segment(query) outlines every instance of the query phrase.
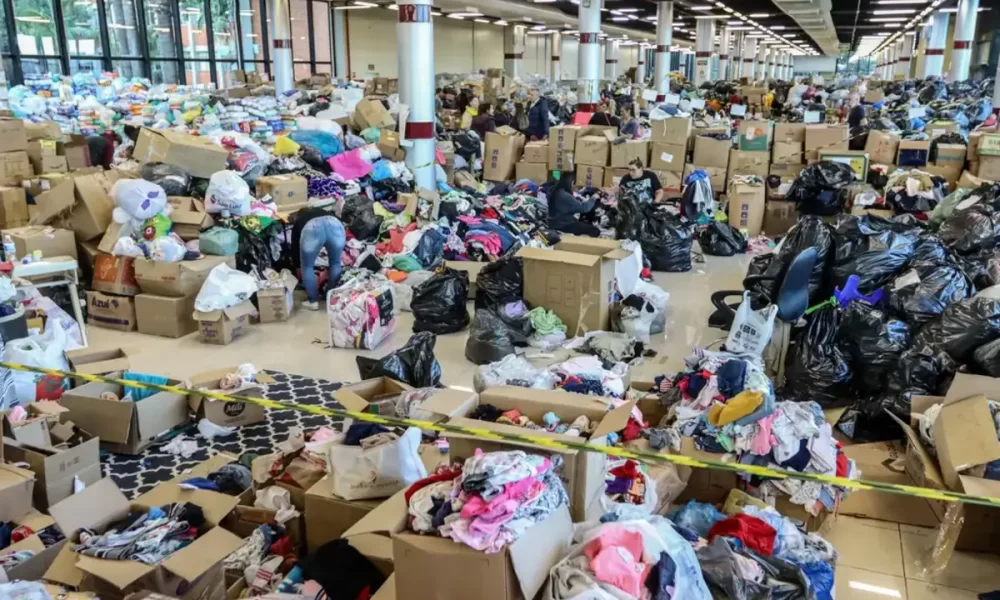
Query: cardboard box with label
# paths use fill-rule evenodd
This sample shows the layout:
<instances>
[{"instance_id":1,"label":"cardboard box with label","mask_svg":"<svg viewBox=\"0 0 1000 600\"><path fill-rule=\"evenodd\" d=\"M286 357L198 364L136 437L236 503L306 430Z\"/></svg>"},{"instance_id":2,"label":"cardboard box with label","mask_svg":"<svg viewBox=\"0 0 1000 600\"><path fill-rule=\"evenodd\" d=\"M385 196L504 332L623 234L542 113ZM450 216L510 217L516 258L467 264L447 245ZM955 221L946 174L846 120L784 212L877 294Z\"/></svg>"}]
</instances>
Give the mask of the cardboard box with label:
<instances>
[{"instance_id":1,"label":"cardboard box with label","mask_svg":"<svg viewBox=\"0 0 1000 600\"><path fill-rule=\"evenodd\" d=\"M513 174L515 165L520 158L521 152L525 143L525 137L510 128L505 128L510 131L500 132L501 131L487 133L485 141L484 170L484 179L492 181L508 181Z\"/></svg>"},{"instance_id":2,"label":"cardboard box with label","mask_svg":"<svg viewBox=\"0 0 1000 600\"><path fill-rule=\"evenodd\" d=\"M896 164L900 167L923 167L929 162L930 145L930 141L912 140L901 140L898 146Z\"/></svg>"},{"instance_id":3,"label":"cardboard box with label","mask_svg":"<svg viewBox=\"0 0 1000 600\"><path fill-rule=\"evenodd\" d=\"M856 180L862 182L866 181L869 168L869 157L866 151L819 151L819 160L834 162L849 166L853 172Z\"/></svg>"},{"instance_id":4,"label":"cardboard box with label","mask_svg":"<svg viewBox=\"0 0 1000 600\"><path fill-rule=\"evenodd\" d=\"M937 153L934 161L934 165L942 167L950 167L960 171L964 168L966 159L966 146L961 144L939 144L937 146Z\"/></svg>"},{"instance_id":5,"label":"cardboard box with label","mask_svg":"<svg viewBox=\"0 0 1000 600\"><path fill-rule=\"evenodd\" d=\"M546 141L532 141L525 144L523 156L523 162L535 164L545 164L548 162L549 150L549 143Z\"/></svg>"},{"instance_id":6,"label":"cardboard box with label","mask_svg":"<svg viewBox=\"0 0 1000 600\"><path fill-rule=\"evenodd\" d=\"M545 183L548 179L548 172L547 163L532 163L523 161L516 164L515 173L516 180L527 179L539 185Z\"/></svg>"},{"instance_id":7,"label":"cardboard box with label","mask_svg":"<svg viewBox=\"0 0 1000 600\"><path fill-rule=\"evenodd\" d=\"M28 224L28 211L25 190L21 187L0 187L0 228L9 228L22 227Z\"/></svg>"},{"instance_id":8,"label":"cardboard box with label","mask_svg":"<svg viewBox=\"0 0 1000 600\"><path fill-rule=\"evenodd\" d=\"M806 125L802 123L775 123L774 128L774 133L773 142L782 142L799 143L804 145L805 141Z\"/></svg>"},{"instance_id":9,"label":"cardboard box with label","mask_svg":"<svg viewBox=\"0 0 1000 600\"><path fill-rule=\"evenodd\" d=\"M830 151L845 151L849 149L848 136L848 130L846 125L808 125L805 129L805 141L804 146L806 162L819 160L819 151L823 150Z\"/></svg>"},{"instance_id":10,"label":"cardboard box with label","mask_svg":"<svg viewBox=\"0 0 1000 600\"><path fill-rule=\"evenodd\" d=\"M97 291L86 291L87 302L88 324L92 326L128 332L137 329L134 299L132 297L107 294Z\"/></svg>"},{"instance_id":11,"label":"cardboard box with label","mask_svg":"<svg viewBox=\"0 0 1000 600\"><path fill-rule=\"evenodd\" d=\"M85 485L92 485L103 477L99 457L99 440L70 422L62 423L58 422L47 427L45 443L41 444L4 437L4 458L12 462L23 463L35 474L34 505L42 510L74 494L74 478L78 478Z\"/></svg>"},{"instance_id":12,"label":"cardboard box with label","mask_svg":"<svg viewBox=\"0 0 1000 600\"><path fill-rule=\"evenodd\" d=\"M24 179L29 179L34 175L32 167L26 152L22 151L0 153L0 185L10 185L19 186Z\"/></svg>"},{"instance_id":13,"label":"cardboard box with label","mask_svg":"<svg viewBox=\"0 0 1000 600\"><path fill-rule=\"evenodd\" d=\"M160 162L180 167L193 177L209 178L216 172L225 170L229 151L205 138L166 130L155 130L144 127L140 132L133 153L133 158L141 163Z\"/></svg>"},{"instance_id":14,"label":"cardboard box with label","mask_svg":"<svg viewBox=\"0 0 1000 600\"><path fill-rule=\"evenodd\" d=\"M169 297L143 293L135 296L135 307L138 332L149 335L155 335L170 338L179 338L194 332L198 330L198 322L193 319L195 295L184 297Z\"/></svg>"},{"instance_id":15,"label":"cardboard box with label","mask_svg":"<svg viewBox=\"0 0 1000 600\"><path fill-rule=\"evenodd\" d=\"M868 135L864 150L869 156L872 163L879 164L895 164L900 140L900 136L894 133L875 130L870 130Z\"/></svg>"},{"instance_id":16,"label":"cardboard box with label","mask_svg":"<svg viewBox=\"0 0 1000 600\"><path fill-rule=\"evenodd\" d=\"M194 261L184 261L173 263L158 262L140 258L135 260L135 277L143 293L173 297L184 297L197 294L212 268L223 263L235 268L235 257L204 256Z\"/></svg>"},{"instance_id":17,"label":"cardboard box with label","mask_svg":"<svg viewBox=\"0 0 1000 600\"><path fill-rule=\"evenodd\" d=\"M653 143L651 149L648 167L653 170L664 171L683 172L685 163L686 151L686 144L673 144Z\"/></svg>"},{"instance_id":18,"label":"cardboard box with label","mask_svg":"<svg viewBox=\"0 0 1000 600\"><path fill-rule=\"evenodd\" d=\"M633 255L623 250L612 240L593 239L593 243L580 242L576 236L571 236L574 242L557 244L555 250L528 248L522 248L517 254L523 258L524 268L524 300L533 306L543 306L555 312L568 328L567 335L576 332L581 325L588 331L609 330L609 309L614 291L615 267L617 262Z\"/></svg>"},{"instance_id":19,"label":"cardboard box with label","mask_svg":"<svg viewBox=\"0 0 1000 600\"><path fill-rule=\"evenodd\" d=\"M66 173L69 171L65 156L42 156L37 162L33 162L33 166L35 174Z\"/></svg>"},{"instance_id":20,"label":"cardboard box with label","mask_svg":"<svg viewBox=\"0 0 1000 600\"><path fill-rule=\"evenodd\" d=\"M277 286L257 291L259 318L262 323L287 321L290 317L293 309L293 293L299 282L288 270L283 270Z\"/></svg>"},{"instance_id":21,"label":"cardboard box with label","mask_svg":"<svg viewBox=\"0 0 1000 600\"><path fill-rule=\"evenodd\" d=\"M650 122L651 141L655 143L680 144L685 143L692 133L692 119L689 117L673 117L661 120L654 120Z\"/></svg>"},{"instance_id":22,"label":"cardboard box with label","mask_svg":"<svg viewBox=\"0 0 1000 600\"><path fill-rule=\"evenodd\" d=\"M260 405L214 400L197 393L191 393L188 398L191 409L199 418L206 418L213 423L228 427L237 427L261 422L266 419L266 409ZM197 390L221 391L220 383L228 375L237 371L235 366L196 374L189 378L190 388ZM274 379L264 372L258 372L255 377L256 383L244 384L237 388L225 390L228 394L251 397L264 397L264 386L275 383Z\"/></svg>"},{"instance_id":23,"label":"cardboard box with label","mask_svg":"<svg viewBox=\"0 0 1000 600\"><path fill-rule=\"evenodd\" d=\"M694 145L693 164L724 169L728 167L732 143L732 139L719 139L710 136L700 135L695 138Z\"/></svg>"},{"instance_id":24,"label":"cardboard box with label","mask_svg":"<svg viewBox=\"0 0 1000 600\"><path fill-rule=\"evenodd\" d=\"M736 179L729 182L727 194L729 203L728 214L729 223L735 228L747 232L750 237L758 236L762 230L766 203L765 192L765 187L763 183L755 183L743 182Z\"/></svg>"},{"instance_id":25,"label":"cardboard box with label","mask_svg":"<svg viewBox=\"0 0 1000 600\"><path fill-rule=\"evenodd\" d=\"M130 502L110 478L106 478L51 507L50 514L71 542L65 545L44 576L47 580L98 594L101 598L120 599L136 591L148 590L183 600L224 600L226 591L220 562L240 546L243 540L218 525L237 505L238 498L204 490L186 491L171 483L163 484ZM196 539L154 565L133 561L102 559L76 553L72 549L80 531L85 528L99 534L104 533L108 527L126 518L130 512L146 512L150 508L189 501L200 508L205 520Z\"/></svg>"},{"instance_id":26,"label":"cardboard box with label","mask_svg":"<svg viewBox=\"0 0 1000 600\"><path fill-rule=\"evenodd\" d=\"M33 556L14 565L6 568L0 568L0 576L9 581L40 581L63 547L68 541L64 538L46 547L46 541L37 533L47 528L58 529L53 518L35 510L31 510L21 516L10 520L15 526L24 526L35 533L17 542L12 543L0 551L0 557L17 552L26 551L33 552ZM71 592L63 594L66 600L87 600L88 595L83 593ZM45 587L52 593L51 585Z\"/></svg>"},{"instance_id":27,"label":"cardboard box with label","mask_svg":"<svg viewBox=\"0 0 1000 600\"><path fill-rule=\"evenodd\" d=\"M729 165L727 173L728 178L741 175L744 176L755 175L765 179L768 175L770 162L770 154L766 151L749 151L730 149Z\"/></svg>"},{"instance_id":28,"label":"cardboard box with label","mask_svg":"<svg viewBox=\"0 0 1000 600\"><path fill-rule=\"evenodd\" d=\"M192 318L198 322L199 339L204 343L224 345L231 343L235 337L243 334L249 325L251 315L256 312L250 299L225 309L206 312L194 310Z\"/></svg>"},{"instance_id":29,"label":"cardboard box with label","mask_svg":"<svg viewBox=\"0 0 1000 600\"><path fill-rule=\"evenodd\" d=\"M799 142L775 141L772 148L772 162L782 164L799 164L803 163L804 155L803 149L805 143Z\"/></svg>"},{"instance_id":30,"label":"cardboard box with label","mask_svg":"<svg viewBox=\"0 0 1000 600\"><path fill-rule=\"evenodd\" d=\"M186 395L155 391L138 402L132 402L102 398L102 394L109 392L119 399L124 398L127 393L137 393L132 389L114 383L92 382L65 392L62 398L62 405L70 410L66 417L84 430L100 439L101 446L112 452L127 454L138 454L163 434L175 427L188 423L189 406ZM181 381L169 380L169 385L182 385Z\"/></svg>"},{"instance_id":31,"label":"cardboard box with label","mask_svg":"<svg viewBox=\"0 0 1000 600\"><path fill-rule=\"evenodd\" d=\"M613 168L627 168L629 163L635 159L640 159L645 166L650 166L650 143L645 140L628 140L624 142L616 144L612 143L610 147L610 156L609 165Z\"/></svg>"},{"instance_id":32,"label":"cardboard box with label","mask_svg":"<svg viewBox=\"0 0 1000 600\"><path fill-rule=\"evenodd\" d=\"M610 148L610 141L604 136L587 135L587 136L578 137L575 148L575 159L578 166L582 165L603 167L608 164Z\"/></svg>"},{"instance_id":33,"label":"cardboard box with label","mask_svg":"<svg viewBox=\"0 0 1000 600\"><path fill-rule=\"evenodd\" d=\"M714 195L726 192L727 178L727 169L723 168L701 165L694 163L688 163L684 169L683 178L685 179L696 170L703 170L708 174Z\"/></svg>"},{"instance_id":34,"label":"cardboard box with label","mask_svg":"<svg viewBox=\"0 0 1000 600\"><path fill-rule=\"evenodd\" d=\"M769 151L771 143L771 137L774 125L773 121L767 120L742 120L738 126L738 140L737 142L739 150L750 151Z\"/></svg>"},{"instance_id":35,"label":"cardboard box with label","mask_svg":"<svg viewBox=\"0 0 1000 600\"><path fill-rule=\"evenodd\" d=\"M574 161L574 153L577 137L580 130L580 126L567 125L549 128L549 145L548 166L549 170L569 170L573 169Z\"/></svg>"},{"instance_id":36,"label":"cardboard box with label","mask_svg":"<svg viewBox=\"0 0 1000 600\"><path fill-rule=\"evenodd\" d=\"M94 272L91 286L94 290L116 295L131 296L136 295L141 291L135 278L134 265L134 259L130 257L101 254L95 259Z\"/></svg>"},{"instance_id":37,"label":"cardboard box with label","mask_svg":"<svg viewBox=\"0 0 1000 600\"><path fill-rule=\"evenodd\" d=\"M794 201L767 200L765 204L763 222L763 232L770 237L786 234L798 221L799 215Z\"/></svg>"},{"instance_id":38,"label":"cardboard box with label","mask_svg":"<svg viewBox=\"0 0 1000 600\"><path fill-rule=\"evenodd\" d=\"M285 210L302 207L308 202L307 181L302 177L295 175L276 175L263 177L257 180L256 192L258 199L268 194L272 197L279 210Z\"/></svg>"},{"instance_id":39,"label":"cardboard box with label","mask_svg":"<svg viewBox=\"0 0 1000 600\"><path fill-rule=\"evenodd\" d=\"M600 187L603 185L605 169L603 167L579 164L578 163L575 174L575 185L578 187Z\"/></svg>"}]
</instances>

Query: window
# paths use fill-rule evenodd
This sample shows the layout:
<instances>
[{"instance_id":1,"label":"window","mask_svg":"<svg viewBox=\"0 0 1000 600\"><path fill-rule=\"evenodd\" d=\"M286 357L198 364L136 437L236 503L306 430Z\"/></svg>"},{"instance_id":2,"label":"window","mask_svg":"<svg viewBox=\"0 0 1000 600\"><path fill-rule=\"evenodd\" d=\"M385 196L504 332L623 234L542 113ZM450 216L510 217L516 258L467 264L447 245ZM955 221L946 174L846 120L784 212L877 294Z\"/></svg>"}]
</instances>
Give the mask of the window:
<instances>
[{"instance_id":1,"label":"window","mask_svg":"<svg viewBox=\"0 0 1000 600\"><path fill-rule=\"evenodd\" d=\"M212 10L212 23L215 59L219 61L235 61L238 55L237 43L238 44L236 21L237 17L235 6L235 0L212 0L211 4Z\"/></svg>"},{"instance_id":2,"label":"window","mask_svg":"<svg viewBox=\"0 0 1000 600\"><path fill-rule=\"evenodd\" d=\"M62 50L58 46L53 10L50 0L18 0L14 5L18 48L23 55L35 55L58 56ZM59 73L58 61L52 61L56 68L54 72ZM25 73L29 72L29 68L25 68Z\"/></svg>"},{"instance_id":3,"label":"window","mask_svg":"<svg viewBox=\"0 0 1000 600\"><path fill-rule=\"evenodd\" d=\"M265 61L266 57L264 52L263 31L259 0L239 0L239 17L242 34L242 51L244 61Z\"/></svg>"},{"instance_id":4,"label":"window","mask_svg":"<svg viewBox=\"0 0 1000 600\"><path fill-rule=\"evenodd\" d=\"M292 48L293 62L310 62L310 54L308 0L289 0L290 9ZM298 73L295 78L299 78Z\"/></svg>"},{"instance_id":5,"label":"window","mask_svg":"<svg viewBox=\"0 0 1000 600\"><path fill-rule=\"evenodd\" d=\"M121 60L112 60L112 69L121 76L126 78L139 77L143 76L143 60L133 60L121 59Z\"/></svg>"},{"instance_id":6,"label":"window","mask_svg":"<svg viewBox=\"0 0 1000 600\"><path fill-rule=\"evenodd\" d=\"M103 51L100 39L100 19L96 0L62 0L62 7L65 23L68 49L70 56L103 56Z\"/></svg>"},{"instance_id":7,"label":"window","mask_svg":"<svg viewBox=\"0 0 1000 600\"><path fill-rule=\"evenodd\" d=\"M70 70L71 74L84 73L91 73L95 75L98 75L104 71L103 66L101 61L97 59L75 58L70 59Z\"/></svg>"},{"instance_id":8,"label":"window","mask_svg":"<svg viewBox=\"0 0 1000 600\"><path fill-rule=\"evenodd\" d=\"M330 63L332 60L332 35L330 17L331 6L325 2L313 2L313 19L312 17L315 54L315 61L318 63Z\"/></svg>"},{"instance_id":9,"label":"window","mask_svg":"<svg viewBox=\"0 0 1000 600\"><path fill-rule=\"evenodd\" d=\"M181 41L184 57L192 59L209 58L208 41L204 11L204 3L200 0L180 0ZM189 68L189 73L193 70Z\"/></svg>"},{"instance_id":10,"label":"window","mask_svg":"<svg viewBox=\"0 0 1000 600\"><path fill-rule=\"evenodd\" d=\"M104 0L109 40L111 46L110 53L111 57L142 57L142 51L139 45L139 35L137 27L137 17L133 0Z\"/></svg>"},{"instance_id":11,"label":"window","mask_svg":"<svg viewBox=\"0 0 1000 600\"><path fill-rule=\"evenodd\" d=\"M174 11L177 5L169 0L146 0L145 4L147 37L147 45L150 58L177 58L175 41L177 37L174 18ZM154 62L154 74L156 71L156 66Z\"/></svg>"},{"instance_id":12,"label":"window","mask_svg":"<svg viewBox=\"0 0 1000 600\"><path fill-rule=\"evenodd\" d=\"M185 67L186 71L185 78L185 83L189 85L206 85L212 83L210 62L206 61L202 62L198 61L185 61Z\"/></svg>"},{"instance_id":13,"label":"window","mask_svg":"<svg viewBox=\"0 0 1000 600\"><path fill-rule=\"evenodd\" d=\"M151 62L151 79L154 84L169 83L177 83L180 81L179 72L179 64L175 61L154 61Z\"/></svg>"}]
</instances>

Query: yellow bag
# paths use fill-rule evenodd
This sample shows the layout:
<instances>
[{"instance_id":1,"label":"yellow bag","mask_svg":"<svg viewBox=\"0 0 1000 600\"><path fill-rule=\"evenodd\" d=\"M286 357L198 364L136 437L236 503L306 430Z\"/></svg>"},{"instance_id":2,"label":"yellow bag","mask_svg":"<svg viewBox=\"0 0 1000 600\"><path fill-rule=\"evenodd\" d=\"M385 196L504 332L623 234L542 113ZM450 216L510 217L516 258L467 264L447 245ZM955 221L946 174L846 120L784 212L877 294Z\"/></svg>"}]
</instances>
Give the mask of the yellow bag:
<instances>
[{"instance_id":1,"label":"yellow bag","mask_svg":"<svg viewBox=\"0 0 1000 600\"><path fill-rule=\"evenodd\" d=\"M278 156L294 156L298 155L300 149L300 145L286 136L279 136L275 145L274 154Z\"/></svg>"}]
</instances>

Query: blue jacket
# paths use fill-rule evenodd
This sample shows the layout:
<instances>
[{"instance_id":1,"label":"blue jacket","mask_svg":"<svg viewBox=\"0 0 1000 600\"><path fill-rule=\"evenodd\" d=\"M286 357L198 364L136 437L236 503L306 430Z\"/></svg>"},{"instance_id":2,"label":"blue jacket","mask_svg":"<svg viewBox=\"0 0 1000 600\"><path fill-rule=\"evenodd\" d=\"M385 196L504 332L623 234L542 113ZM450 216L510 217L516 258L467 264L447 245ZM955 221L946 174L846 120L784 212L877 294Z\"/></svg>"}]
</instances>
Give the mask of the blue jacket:
<instances>
[{"instance_id":1,"label":"blue jacket","mask_svg":"<svg viewBox=\"0 0 1000 600\"><path fill-rule=\"evenodd\" d=\"M526 133L529 138L534 137L540 140L548 136L550 126L548 105L544 98L540 98L530 109L528 115L529 125Z\"/></svg>"}]
</instances>

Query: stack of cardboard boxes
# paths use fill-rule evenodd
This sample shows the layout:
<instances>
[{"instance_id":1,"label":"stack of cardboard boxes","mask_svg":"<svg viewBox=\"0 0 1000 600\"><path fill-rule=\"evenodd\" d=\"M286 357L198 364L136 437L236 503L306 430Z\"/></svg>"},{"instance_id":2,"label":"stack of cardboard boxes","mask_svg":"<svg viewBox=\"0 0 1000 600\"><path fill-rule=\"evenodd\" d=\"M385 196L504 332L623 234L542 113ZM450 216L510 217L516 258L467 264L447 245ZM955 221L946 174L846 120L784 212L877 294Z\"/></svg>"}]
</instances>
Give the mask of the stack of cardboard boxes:
<instances>
[{"instance_id":1,"label":"stack of cardboard boxes","mask_svg":"<svg viewBox=\"0 0 1000 600\"><path fill-rule=\"evenodd\" d=\"M508 181L515 175L515 166L521 157L524 149L526 140L524 136L512 128L507 126L499 127L496 132L487 133L485 140L485 155L483 161L483 179L490 181Z\"/></svg>"},{"instance_id":2,"label":"stack of cardboard boxes","mask_svg":"<svg viewBox=\"0 0 1000 600\"><path fill-rule=\"evenodd\" d=\"M673 118L652 122L648 165L650 169L657 171L664 191L664 198L678 198L683 187L682 182L686 174L686 169L688 150L688 140L692 131L692 120L688 117L673 117Z\"/></svg>"},{"instance_id":3,"label":"stack of cardboard boxes","mask_svg":"<svg viewBox=\"0 0 1000 600\"><path fill-rule=\"evenodd\" d=\"M970 160L970 174L989 181L1000 181L1000 134L994 133L985 133L977 137L975 148L975 161ZM972 136L970 136L969 150L973 150Z\"/></svg>"},{"instance_id":4,"label":"stack of cardboard boxes","mask_svg":"<svg viewBox=\"0 0 1000 600\"><path fill-rule=\"evenodd\" d=\"M515 177L518 180L527 179L535 183L540 184L545 183L548 178L549 141L533 141L525 144L521 161L516 164Z\"/></svg>"}]
</instances>

